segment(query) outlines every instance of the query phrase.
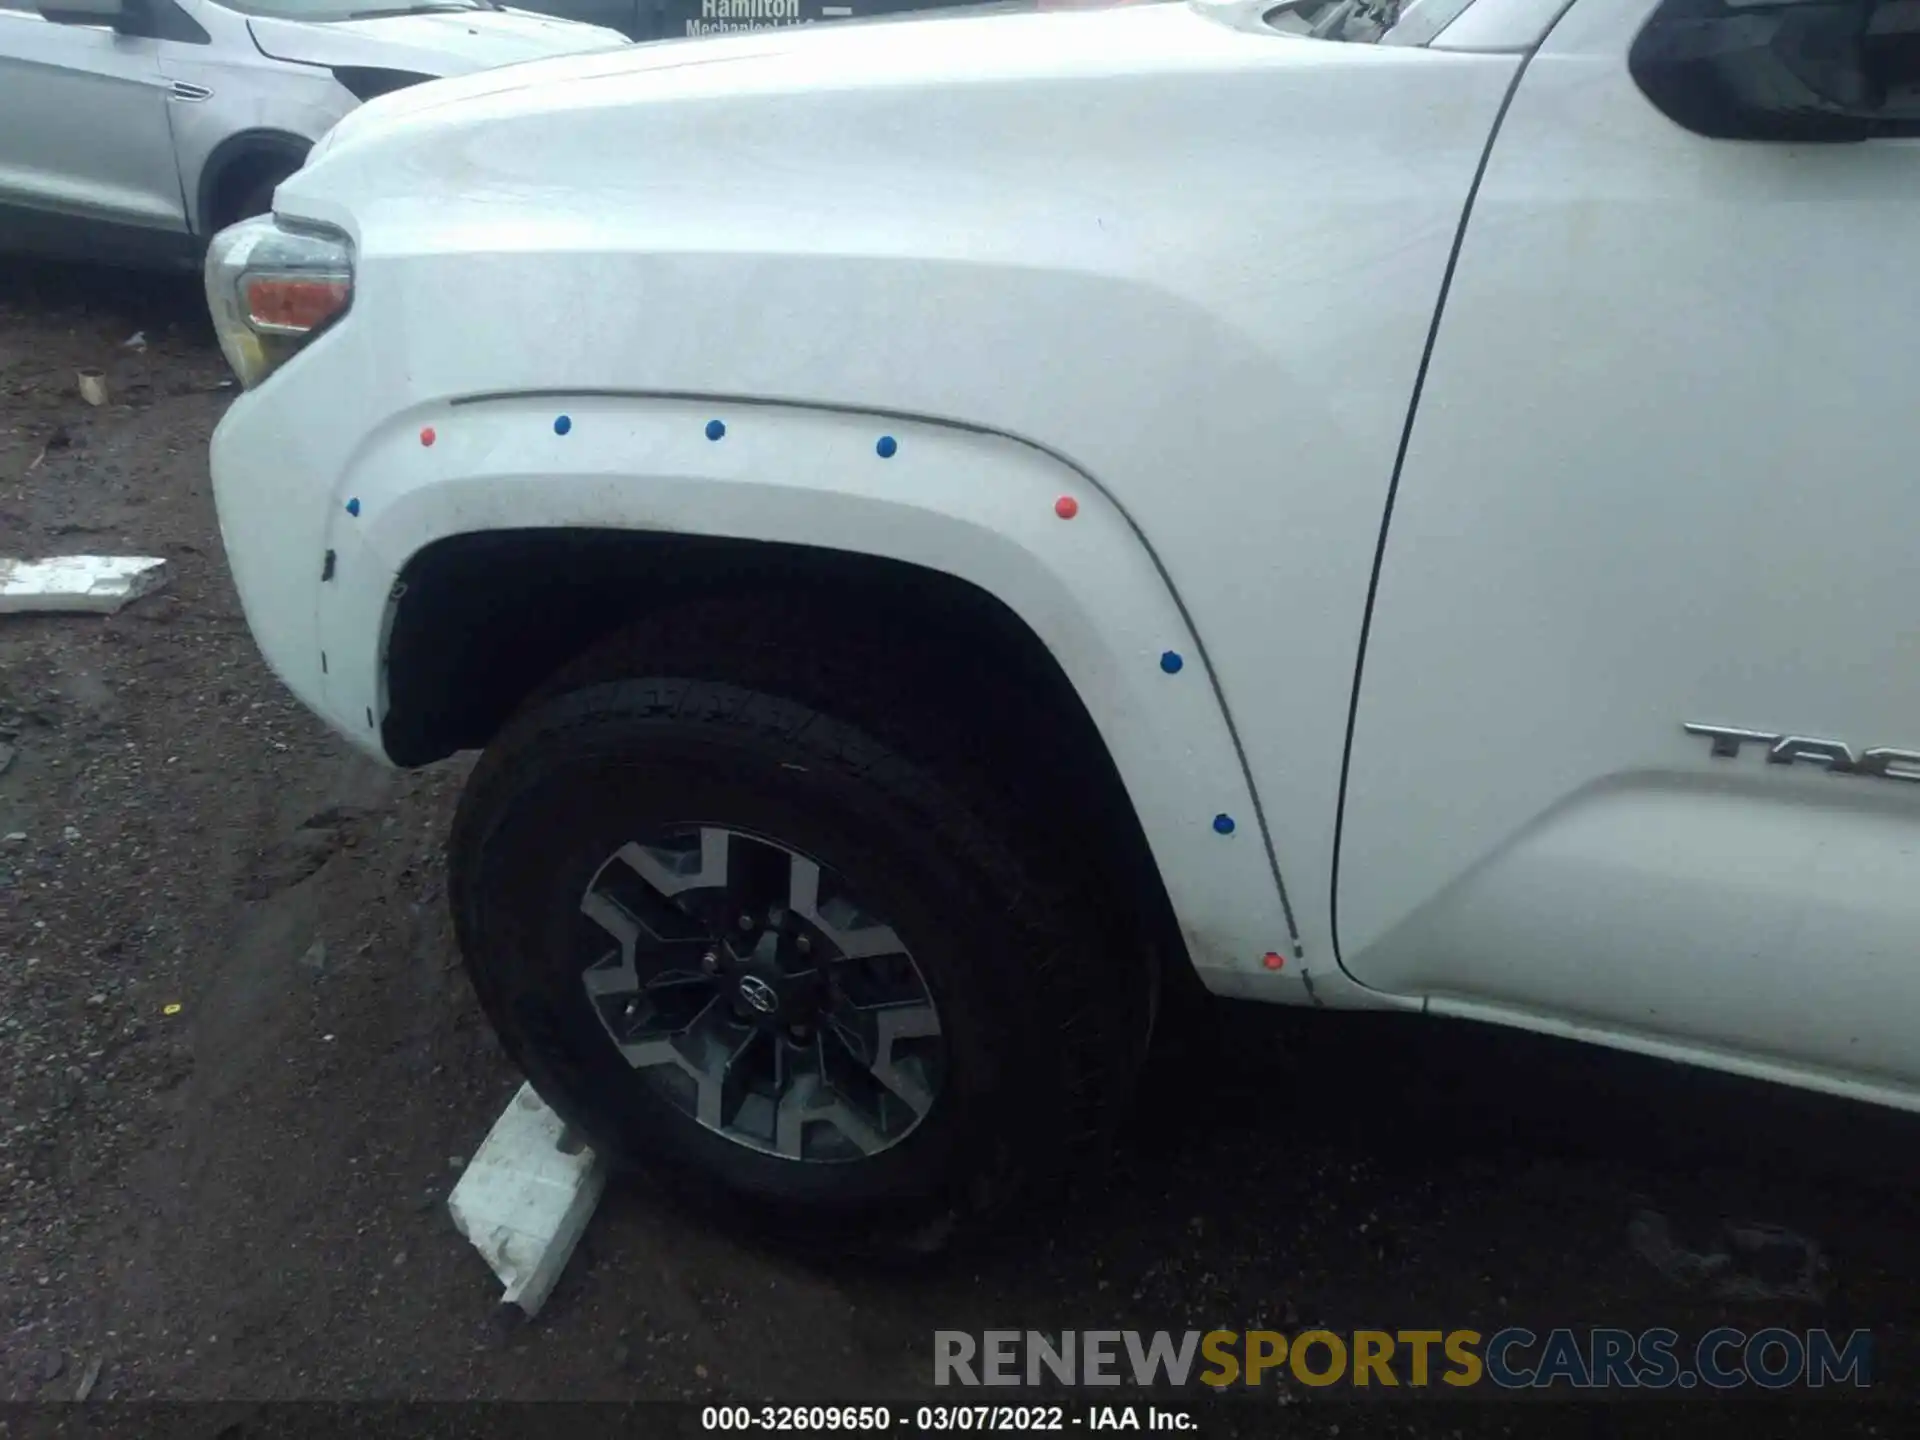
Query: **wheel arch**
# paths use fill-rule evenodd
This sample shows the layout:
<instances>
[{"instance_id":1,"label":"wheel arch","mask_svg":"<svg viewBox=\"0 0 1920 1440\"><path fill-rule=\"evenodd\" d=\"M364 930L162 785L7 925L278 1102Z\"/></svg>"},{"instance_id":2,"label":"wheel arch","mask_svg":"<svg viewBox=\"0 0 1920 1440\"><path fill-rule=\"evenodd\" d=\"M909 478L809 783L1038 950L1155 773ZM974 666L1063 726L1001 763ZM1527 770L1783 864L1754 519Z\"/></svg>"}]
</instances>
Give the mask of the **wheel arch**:
<instances>
[{"instance_id":1,"label":"wheel arch","mask_svg":"<svg viewBox=\"0 0 1920 1440\"><path fill-rule=\"evenodd\" d=\"M222 139L211 151L202 166L195 190L192 229L203 237L213 234L222 205L231 198L229 192L240 177L264 168L269 161L285 161L291 170L300 168L314 142L290 130L268 127L258 127L239 131Z\"/></svg>"},{"instance_id":2,"label":"wheel arch","mask_svg":"<svg viewBox=\"0 0 1920 1440\"><path fill-rule=\"evenodd\" d=\"M991 625L1052 667L1118 777L1196 966L1213 986L1302 999L1295 936L1240 747L1203 647L1143 535L1096 482L1068 460L1016 439L933 420L711 398L577 394L478 398L398 414L361 445L334 505L342 618L363 629L375 618L363 597L377 587L384 605L373 674L329 676L335 713L367 712L392 760L414 765L477 743L540 664L509 663L477 727L448 714L478 669L453 657L462 646L493 657L514 651L499 629L554 619L569 651L620 623L600 578L611 573L666 586L741 568L797 584L832 582L873 597L909 590L933 613L964 593L990 598ZM340 635L323 595L321 635Z\"/></svg>"}]
</instances>

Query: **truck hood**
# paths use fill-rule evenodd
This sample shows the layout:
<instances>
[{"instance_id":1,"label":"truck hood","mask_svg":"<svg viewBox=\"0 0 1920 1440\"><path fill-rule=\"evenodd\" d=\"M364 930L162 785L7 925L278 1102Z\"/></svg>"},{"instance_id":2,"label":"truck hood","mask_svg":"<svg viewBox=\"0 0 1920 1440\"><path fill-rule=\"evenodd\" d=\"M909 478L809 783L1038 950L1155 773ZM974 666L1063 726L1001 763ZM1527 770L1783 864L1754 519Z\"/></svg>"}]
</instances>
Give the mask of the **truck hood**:
<instances>
[{"instance_id":1,"label":"truck hood","mask_svg":"<svg viewBox=\"0 0 1920 1440\"><path fill-rule=\"evenodd\" d=\"M756 92L857 90L1158 69L1169 63L1164 47L1210 29L1224 36L1226 17L1242 0L991 0L982 4L632 45L622 50L537 61L419 86L379 97L346 116L314 149L313 158L378 137L393 137L430 116L525 113L578 104L598 105L729 96L743 99Z\"/></svg>"},{"instance_id":2,"label":"truck hood","mask_svg":"<svg viewBox=\"0 0 1920 1440\"><path fill-rule=\"evenodd\" d=\"M251 17L247 23L256 47L266 56L283 61L324 66L376 66L436 76L456 76L513 63L631 45L624 36L613 30L519 10L476 10L465 12L389 16L321 23L264 17Z\"/></svg>"}]
</instances>

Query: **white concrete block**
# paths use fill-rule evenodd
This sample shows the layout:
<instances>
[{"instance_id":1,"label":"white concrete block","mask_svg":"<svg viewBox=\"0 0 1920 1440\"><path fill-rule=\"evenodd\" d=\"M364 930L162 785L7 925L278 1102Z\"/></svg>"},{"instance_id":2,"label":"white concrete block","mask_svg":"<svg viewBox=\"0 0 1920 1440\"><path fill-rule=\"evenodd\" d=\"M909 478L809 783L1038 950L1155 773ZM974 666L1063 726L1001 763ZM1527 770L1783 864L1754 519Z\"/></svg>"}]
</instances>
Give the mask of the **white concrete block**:
<instances>
[{"instance_id":1,"label":"white concrete block","mask_svg":"<svg viewBox=\"0 0 1920 1440\"><path fill-rule=\"evenodd\" d=\"M527 1083L522 1085L466 1168L447 1201L455 1226L477 1249L506 1287L501 1302L517 1305L531 1318L547 1299L585 1229L605 1186L605 1168L589 1146L570 1154L559 1148L567 1128Z\"/></svg>"},{"instance_id":2,"label":"white concrete block","mask_svg":"<svg viewBox=\"0 0 1920 1440\"><path fill-rule=\"evenodd\" d=\"M157 588L164 580L165 561L159 558L119 556L66 556L35 561L0 558L0 613L114 613L134 599Z\"/></svg>"}]
</instances>

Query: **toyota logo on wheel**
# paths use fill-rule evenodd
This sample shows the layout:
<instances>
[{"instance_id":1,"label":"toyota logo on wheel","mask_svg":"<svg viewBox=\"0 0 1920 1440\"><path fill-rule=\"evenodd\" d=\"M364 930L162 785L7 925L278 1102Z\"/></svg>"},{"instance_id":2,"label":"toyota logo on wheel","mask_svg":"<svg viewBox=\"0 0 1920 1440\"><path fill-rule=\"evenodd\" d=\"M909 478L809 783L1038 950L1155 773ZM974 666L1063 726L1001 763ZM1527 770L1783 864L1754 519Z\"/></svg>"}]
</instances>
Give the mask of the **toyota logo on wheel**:
<instances>
[{"instance_id":1,"label":"toyota logo on wheel","mask_svg":"<svg viewBox=\"0 0 1920 1440\"><path fill-rule=\"evenodd\" d=\"M770 1015L779 1008L779 995L772 985L759 977L748 975L739 982L738 990L741 997L749 1006L762 1014Z\"/></svg>"}]
</instances>

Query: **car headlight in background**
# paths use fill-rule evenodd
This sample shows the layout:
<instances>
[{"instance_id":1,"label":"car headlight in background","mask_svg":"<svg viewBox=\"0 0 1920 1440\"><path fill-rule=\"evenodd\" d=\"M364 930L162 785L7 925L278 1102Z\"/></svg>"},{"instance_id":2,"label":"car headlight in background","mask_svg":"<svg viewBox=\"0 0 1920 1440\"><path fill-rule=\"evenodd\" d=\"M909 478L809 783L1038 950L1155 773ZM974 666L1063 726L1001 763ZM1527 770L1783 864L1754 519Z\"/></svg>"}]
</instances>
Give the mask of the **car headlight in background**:
<instances>
[{"instance_id":1,"label":"car headlight in background","mask_svg":"<svg viewBox=\"0 0 1920 1440\"><path fill-rule=\"evenodd\" d=\"M227 228L213 238L205 260L205 286L215 331L223 352L243 387L255 387L314 337L349 311L353 290L352 242L341 232L310 226L289 229L270 216L259 216Z\"/></svg>"}]
</instances>

